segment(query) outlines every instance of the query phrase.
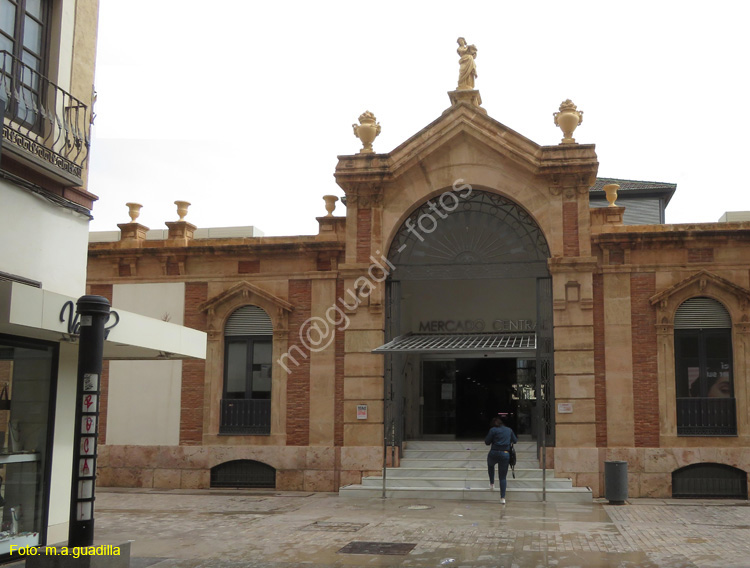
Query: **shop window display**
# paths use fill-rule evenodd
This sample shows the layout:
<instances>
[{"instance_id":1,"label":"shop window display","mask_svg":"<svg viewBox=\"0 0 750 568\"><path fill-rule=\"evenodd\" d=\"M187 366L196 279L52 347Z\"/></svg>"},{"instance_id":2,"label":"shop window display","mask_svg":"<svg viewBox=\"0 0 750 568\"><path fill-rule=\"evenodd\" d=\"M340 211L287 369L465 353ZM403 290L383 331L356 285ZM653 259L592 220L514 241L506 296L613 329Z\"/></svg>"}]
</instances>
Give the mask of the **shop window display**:
<instances>
[{"instance_id":1,"label":"shop window display","mask_svg":"<svg viewBox=\"0 0 750 568\"><path fill-rule=\"evenodd\" d=\"M43 480L47 474L50 455L49 444L50 410L57 346L0 336L0 441L2 445L0 452L0 502L2 509L2 524L0 532L0 555L9 553L11 545L20 546L36 545L41 544L45 525L46 498Z\"/></svg>"}]
</instances>

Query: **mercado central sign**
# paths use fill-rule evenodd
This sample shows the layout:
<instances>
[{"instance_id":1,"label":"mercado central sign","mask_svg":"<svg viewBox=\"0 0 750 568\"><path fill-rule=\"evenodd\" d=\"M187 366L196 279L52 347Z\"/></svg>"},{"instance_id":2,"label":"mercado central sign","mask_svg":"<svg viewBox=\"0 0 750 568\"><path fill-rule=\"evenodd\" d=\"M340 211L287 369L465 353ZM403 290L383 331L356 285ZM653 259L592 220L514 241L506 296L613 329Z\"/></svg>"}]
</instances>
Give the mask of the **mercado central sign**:
<instances>
[{"instance_id":1,"label":"mercado central sign","mask_svg":"<svg viewBox=\"0 0 750 568\"><path fill-rule=\"evenodd\" d=\"M521 332L525 332L534 331L536 327L536 321L528 319L519 319L513 320L495 319L487 322L483 319L469 319L465 320L432 320L419 322L419 332L482 332L486 331L503 332L508 332L512 331Z\"/></svg>"}]
</instances>

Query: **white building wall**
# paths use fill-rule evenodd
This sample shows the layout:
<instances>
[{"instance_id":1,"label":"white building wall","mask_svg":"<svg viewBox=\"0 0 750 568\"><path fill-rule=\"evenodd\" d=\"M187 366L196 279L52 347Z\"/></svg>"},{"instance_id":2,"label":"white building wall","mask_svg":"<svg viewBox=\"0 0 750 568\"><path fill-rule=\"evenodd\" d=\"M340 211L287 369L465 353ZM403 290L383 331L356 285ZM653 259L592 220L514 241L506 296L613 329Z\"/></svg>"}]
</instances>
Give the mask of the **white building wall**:
<instances>
[{"instance_id":1,"label":"white building wall","mask_svg":"<svg viewBox=\"0 0 750 568\"><path fill-rule=\"evenodd\" d=\"M111 361L110 365L107 419L107 445L179 445L179 439L182 362L178 361ZM116 284L113 288L113 307L181 325L183 324L185 283Z\"/></svg>"},{"instance_id":2,"label":"white building wall","mask_svg":"<svg viewBox=\"0 0 750 568\"><path fill-rule=\"evenodd\" d=\"M75 426L75 417L74 412L76 395L78 344L60 343L58 374L55 421L54 426L50 494L47 543L67 542L69 526L69 507L71 496L73 449Z\"/></svg>"},{"instance_id":3,"label":"white building wall","mask_svg":"<svg viewBox=\"0 0 750 568\"><path fill-rule=\"evenodd\" d=\"M71 75L73 64L73 49L76 13L75 12L75 0L62 0L60 14L60 34L59 55L56 82L63 90L70 92L71 88Z\"/></svg>"},{"instance_id":4,"label":"white building wall","mask_svg":"<svg viewBox=\"0 0 750 568\"><path fill-rule=\"evenodd\" d=\"M42 282L43 289L78 298L85 293L89 218L86 216L55 204L0 178L0 271Z\"/></svg>"}]
</instances>

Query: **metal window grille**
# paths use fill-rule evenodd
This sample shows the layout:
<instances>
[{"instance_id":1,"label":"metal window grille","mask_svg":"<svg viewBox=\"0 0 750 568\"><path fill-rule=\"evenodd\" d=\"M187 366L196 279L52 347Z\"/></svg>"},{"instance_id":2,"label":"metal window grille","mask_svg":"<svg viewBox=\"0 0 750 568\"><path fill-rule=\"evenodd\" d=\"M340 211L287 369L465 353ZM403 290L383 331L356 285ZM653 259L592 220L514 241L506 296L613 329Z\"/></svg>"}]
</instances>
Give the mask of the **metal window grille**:
<instances>
[{"instance_id":1,"label":"metal window grille","mask_svg":"<svg viewBox=\"0 0 750 568\"><path fill-rule=\"evenodd\" d=\"M747 480L747 472L724 464L708 463L688 465L672 473L672 498L710 498L743 499L748 499Z\"/></svg>"}]
</instances>

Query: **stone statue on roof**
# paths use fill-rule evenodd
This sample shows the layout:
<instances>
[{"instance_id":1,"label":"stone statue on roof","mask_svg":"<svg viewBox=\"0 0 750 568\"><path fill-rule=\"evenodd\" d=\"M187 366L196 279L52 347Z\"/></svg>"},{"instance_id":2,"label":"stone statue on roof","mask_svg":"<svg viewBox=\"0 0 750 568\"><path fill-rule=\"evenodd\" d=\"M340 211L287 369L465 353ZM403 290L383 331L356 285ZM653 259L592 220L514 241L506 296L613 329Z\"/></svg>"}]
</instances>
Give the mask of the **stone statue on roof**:
<instances>
[{"instance_id":1,"label":"stone statue on roof","mask_svg":"<svg viewBox=\"0 0 750 568\"><path fill-rule=\"evenodd\" d=\"M459 46L456 52L460 55L459 66L460 66L458 84L457 90L474 90L474 81L477 76L475 60L478 51L474 45L467 45L466 41L463 37L459 37L457 41Z\"/></svg>"}]
</instances>

